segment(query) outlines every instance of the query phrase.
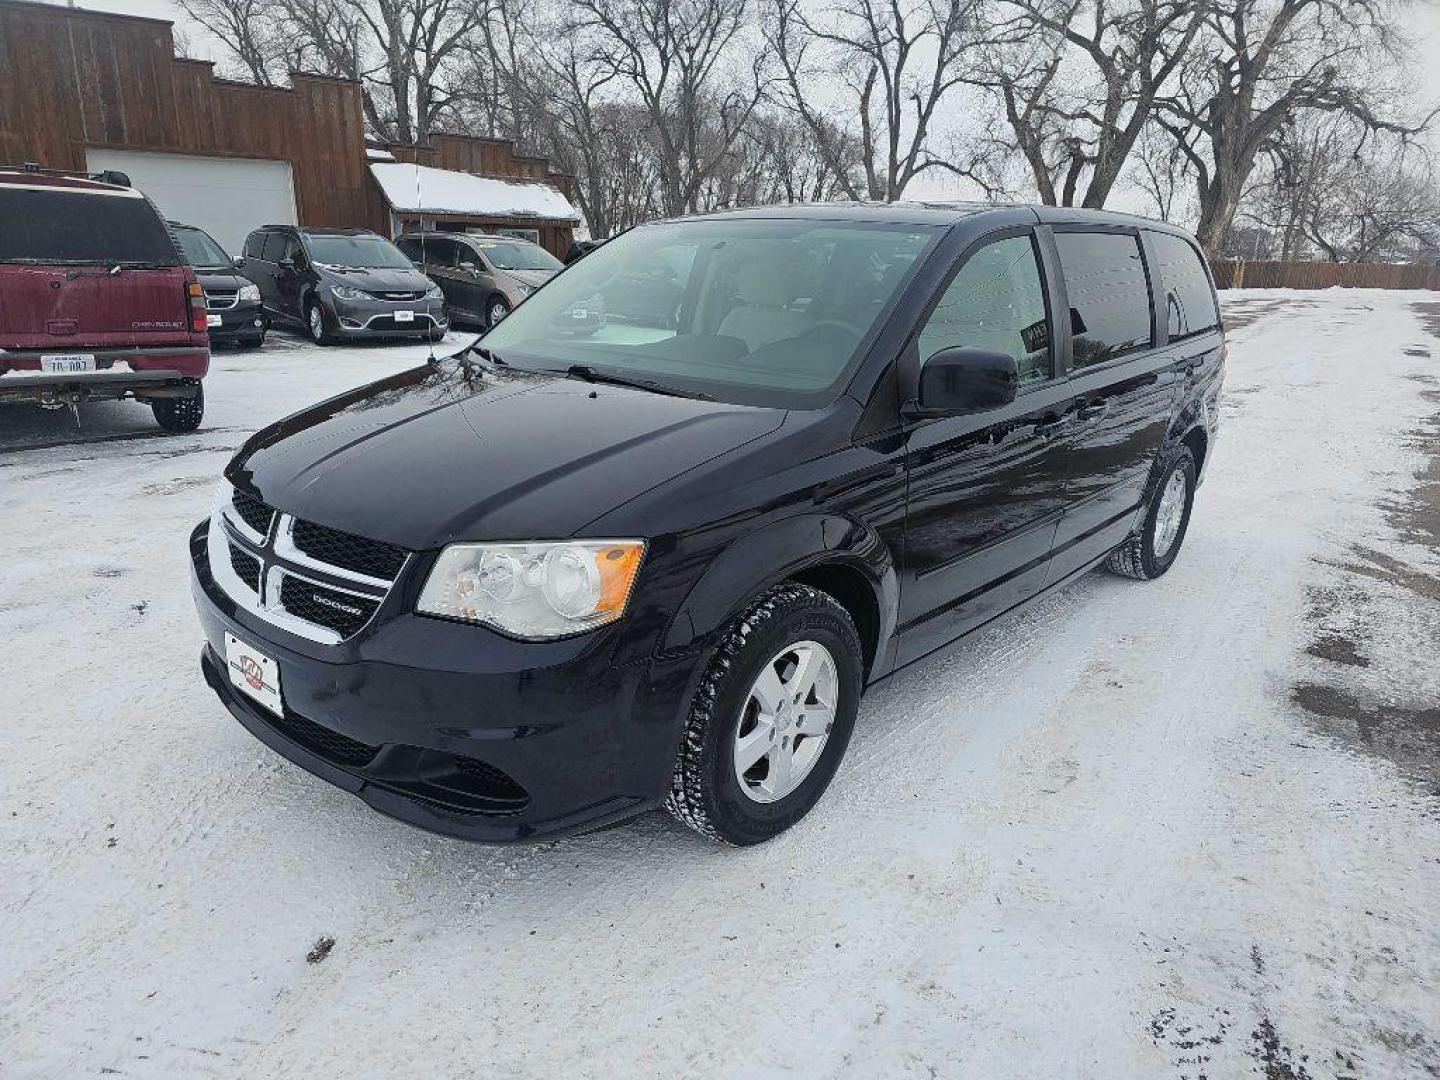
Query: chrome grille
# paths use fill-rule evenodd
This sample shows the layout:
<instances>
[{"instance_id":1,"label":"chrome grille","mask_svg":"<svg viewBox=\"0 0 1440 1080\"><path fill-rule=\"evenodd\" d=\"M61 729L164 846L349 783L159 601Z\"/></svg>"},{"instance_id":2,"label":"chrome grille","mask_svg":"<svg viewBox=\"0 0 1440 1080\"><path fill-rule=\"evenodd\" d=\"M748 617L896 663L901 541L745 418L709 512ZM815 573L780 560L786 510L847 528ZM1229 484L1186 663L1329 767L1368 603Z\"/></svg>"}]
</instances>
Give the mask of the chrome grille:
<instances>
[{"instance_id":1,"label":"chrome grille","mask_svg":"<svg viewBox=\"0 0 1440 1080\"><path fill-rule=\"evenodd\" d=\"M424 290L418 291L371 291L367 294L372 298L377 300L398 302L423 300L426 294Z\"/></svg>"},{"instance_id":2,"label":"chrome grille","mask_svg":"<svg viewBox=\"0 0 1440 1080\"><path fill-rule=\"evenodd\" d=\"M337 644L358 633L377 613L410 555L405 549L282 514L253 495L234 489L212 517L206 547L210 571L219 587L242 607L262 619L298 635L325 644Z\"/></svg>"},{"instance_id":3,"label":"chrome grille","mask_svg":"<svg viewBox=\"0 0 1440 1080\"><path fill-rule=\"evenodd\" d=\"M206 305L208 310L227 310L235 307L238 302L238 291L222 291L218 290L213 292L206 291Z\"/></svg>"}]
</instances>

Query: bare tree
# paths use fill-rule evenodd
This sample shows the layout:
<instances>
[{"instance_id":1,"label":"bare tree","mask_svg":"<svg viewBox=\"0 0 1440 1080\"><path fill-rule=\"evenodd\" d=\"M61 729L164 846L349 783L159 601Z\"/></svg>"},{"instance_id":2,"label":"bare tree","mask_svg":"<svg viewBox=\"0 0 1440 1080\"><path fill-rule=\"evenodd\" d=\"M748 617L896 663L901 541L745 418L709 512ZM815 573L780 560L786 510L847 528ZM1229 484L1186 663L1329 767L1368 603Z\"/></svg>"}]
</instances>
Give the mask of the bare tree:
<instances>
[{"instance_id":1,"label":"bare tree","mask_svg":"<svg viewBox=\"0 0 1440 1080\"><path fill-rule=\"evenodd\" d=\"M855 123L864 179L863 196L879 201L896 201L915 177L933 169L976 179L974 166L931 151L938 108L964 80L964 63L984 32L979 0L844 0L813 14L801 0L778 0L767 16L767 34L783 73L777 99L809 128L818 151L825 156L843 191L853 199L862 196L859 186L845 176L841 164L845 150L844 133ZM815 86L834 82L838 72L841 106L833 113L822 108Z\"/></svg>"},{"instance_id":2,"label":"bare tree","mask_svg":"<svg viewBox=\"0 0 1440 1080\"><path fill-rule=\"evenodd\" d=\"M751 56L747 64L737 62L750 17L749 0L572 0L574 16L566 31L586 42L586 60L629 90L647 112L659 162L662 210L669 215L697 211L705 184L728 153L763 96L764 54L757 44L745 44ZM733 69L727 66L727 55L737 60Z\"/></svg>"},{"instance_id":3,"label":"bare tree","mask_svg":"<svg viewBox=\"0 0 1440 1080\"><path fill-rule=\"evenodd\" d=\"M1212 0L1203 47L1194 52L1184 76L1161 103L1157 116L1193 169L1199 204L1198 237L1209 251L1216 251L1231 225L1260 156L1297 116L1314 112L1345 114L1369 132L1388 132L1409 137L1429 122L1408 125L1397 117L1384 92L1380 70L1403 63L1405 53L1392 23L1393 9L1382 0L1356 0L1340 5L1328 0Z\"/></svg>"},{"instance_id":4,"label":"bare tree","mask_svg":"<svg viewBox=\"0 0 1440 1080\"><path fill-rule=\"evenodd\" d=\"M971 81L998 93L1017 148L1026 161L1042 201L1050 205L1104 207L1150 121L1159 94L1176 73L1200 32L1206 11L1202 0L1002 0L985 61Z\"/></svg>"},{"instance_id":5,"label":"bare tree","mask_svg":"<svg viewBox=\"0 0 1440 1080\"><path fill-rule=\"evenodd\" d=\"M223 43L239 66L241 76L260 85L274 85L276 75L283 76L286 72L274 70L285 52L278 24L284 14L277 0L177 0L181 9Z\"/></svg>"}]
</instances>

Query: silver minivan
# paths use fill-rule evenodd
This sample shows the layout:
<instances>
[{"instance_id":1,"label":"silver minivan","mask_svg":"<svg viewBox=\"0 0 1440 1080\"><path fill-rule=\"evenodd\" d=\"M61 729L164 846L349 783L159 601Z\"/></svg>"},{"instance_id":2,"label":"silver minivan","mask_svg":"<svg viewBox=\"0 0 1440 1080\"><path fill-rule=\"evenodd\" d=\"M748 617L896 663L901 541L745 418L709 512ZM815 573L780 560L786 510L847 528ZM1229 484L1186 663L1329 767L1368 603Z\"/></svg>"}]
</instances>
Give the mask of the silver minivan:
<instances>
[{"instance_id":1,"label":"silver minivan","mask_svg":"<svg viewBox=\"0 0 1440 1080\"><path fill-rule=\"evenodd\" d=\"M441 288L450 320L487 328L499 322L531 293L563 267L561 261L537 244L516 237L439 232L415 233L401 235L395 243L418 268Z\"/></svg>"}]
</instances>

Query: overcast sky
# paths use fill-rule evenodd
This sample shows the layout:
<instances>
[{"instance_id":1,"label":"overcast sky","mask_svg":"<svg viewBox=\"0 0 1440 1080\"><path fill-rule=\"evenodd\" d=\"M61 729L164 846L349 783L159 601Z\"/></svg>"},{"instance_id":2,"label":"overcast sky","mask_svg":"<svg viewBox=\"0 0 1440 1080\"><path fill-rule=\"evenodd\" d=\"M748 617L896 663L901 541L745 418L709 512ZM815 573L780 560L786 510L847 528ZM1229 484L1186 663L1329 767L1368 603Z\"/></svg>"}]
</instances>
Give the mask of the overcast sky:
<instances>
[{"instance_id":1,"label":"overcast sky","mask_svg":"<svg viewBox=\"0 0 1440 1080\"><path fill-rule=\"evenodd\" d=\"M1432 107L1440 103L1440 0L1420 0L1412 7L1413 37L1419 67L1416 100L1417 106ZM72 6L165 19L174 22L189 46L190 56L220 61L224 56L222 45L169 0L78 0ZM934 179L918 178L906 192L915 197L953 197L958 194L974 194L967 191L956 191L947 180L935 175ZM1146 212L1135 191L1117 191L1112 200L1118 209ZM1440 147L1440 134L1432 138L1432 143Z\"/></svg>"}]
</instances>

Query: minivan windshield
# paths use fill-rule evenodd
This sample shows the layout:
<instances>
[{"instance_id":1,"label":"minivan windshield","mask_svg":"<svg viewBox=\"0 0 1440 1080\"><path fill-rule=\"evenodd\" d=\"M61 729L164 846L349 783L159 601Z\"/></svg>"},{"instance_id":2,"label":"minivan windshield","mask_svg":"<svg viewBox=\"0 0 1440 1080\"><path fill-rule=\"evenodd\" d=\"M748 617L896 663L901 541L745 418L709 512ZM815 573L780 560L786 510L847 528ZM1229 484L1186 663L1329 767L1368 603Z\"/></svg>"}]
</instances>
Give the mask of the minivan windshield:
<instances>
[{"instance_id":1,"label":"minivan windshield","mask_svg":"<svg viewBox=\"0 0 1440 1080\"><path fill-rule=\"evenodd\" d=\"M834 399L858 357L859 346L918 259L942 233L939 227L813 220L736 218L670 222L636 228L614 239L565 270L482 337L482 347L513 367L564 372L577 366L734 403L812 408Z\"/></svg>"},{"instance_id":2,"label":"minivan windshield","mask_svg":"<svg viewBox=\"0 0 1440 1080\"><path fill-rule=\"evenodd\" d=\"M563 265L559 260L539 246L525 241L503 241L482 239L471 241L472 245L483 253L492 265L503 270L559 270Z\"/></svg>"},{"instance_id":3,"label":"minivan windshield","mask_svg":"<svg viewBox=\"0 0 1440 1080\"><path fill-rule=\"evenodd\" d=\"M180 261L167 229L150 202L133 191L108 192L67 190L38 186L0 186L0 262L38 264L171 267Z\"/></svg>"},{"instance_id":4,"label":"minivan windshield","mask_svg":"<svg viewBox=\"0 0 1440 1080\"><path fill-rule=\"evenodd\" d=\"M205 269L226 268L232 266L232 258L208 234L197 228L188 226L176 226L174 231L186 260L192 267Z\"/></svg>"},{"instance_id":5,"label":"minivan windshield","mask_svg":"<svg viewBox=\"0 0 1440 1080\"><path fill-rule=\"evenodd\" d=\"M333 267L394 269L415 270L414 265L389 241L377 235L346 236L342 235L307 235L306 240L311 258L315 263Z\"/></svg>"}]
</instances>

